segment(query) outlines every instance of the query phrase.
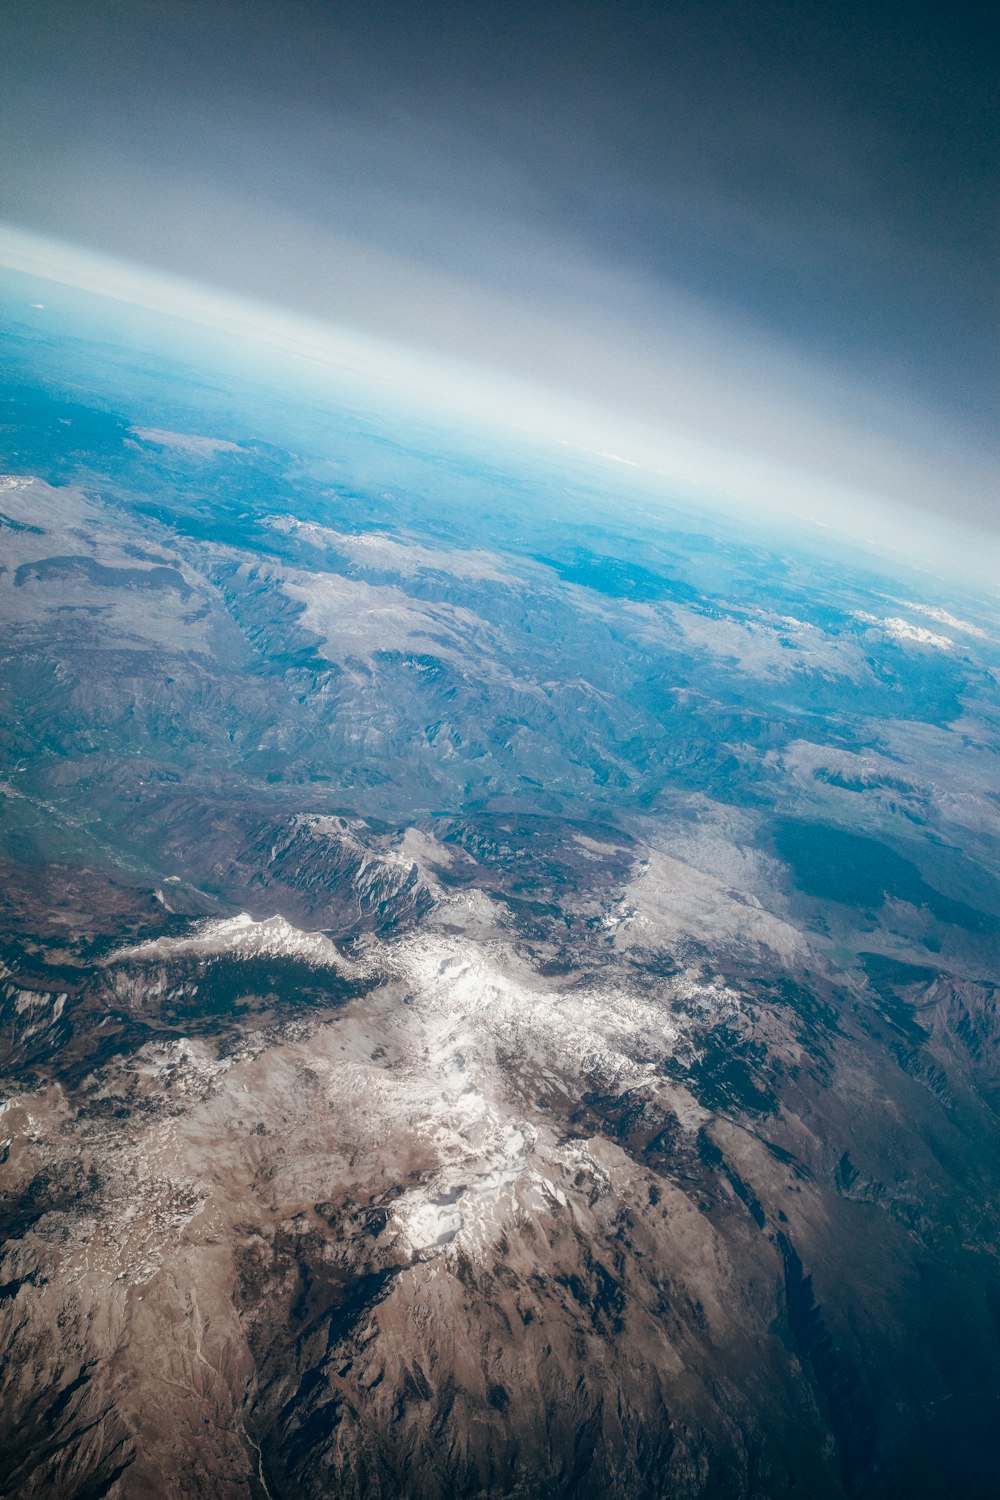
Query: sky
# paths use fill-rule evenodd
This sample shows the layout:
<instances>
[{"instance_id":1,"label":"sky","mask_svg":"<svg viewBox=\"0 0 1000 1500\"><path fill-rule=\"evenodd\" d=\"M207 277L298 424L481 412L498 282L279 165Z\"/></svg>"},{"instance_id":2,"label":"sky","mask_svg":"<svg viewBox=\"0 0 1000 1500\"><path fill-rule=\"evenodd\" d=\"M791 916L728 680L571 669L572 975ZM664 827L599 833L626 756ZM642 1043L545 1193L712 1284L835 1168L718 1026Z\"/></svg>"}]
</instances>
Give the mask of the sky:
<instances>
[{"instance_id":1,"label":"sky","mask_svg":"<svg viewBox=\"0 0 1000 1500\"><path fill-rule=\"evenodd\" d=\"M0 222L305 318L537 383L698 451L863 496L893 500L1000 532L997 437L1000 229L1000 117L995 100L998 56L986 7L918 4L687 3L357 0L7 0L0 53Z\"/></svg>"}]
</instances>

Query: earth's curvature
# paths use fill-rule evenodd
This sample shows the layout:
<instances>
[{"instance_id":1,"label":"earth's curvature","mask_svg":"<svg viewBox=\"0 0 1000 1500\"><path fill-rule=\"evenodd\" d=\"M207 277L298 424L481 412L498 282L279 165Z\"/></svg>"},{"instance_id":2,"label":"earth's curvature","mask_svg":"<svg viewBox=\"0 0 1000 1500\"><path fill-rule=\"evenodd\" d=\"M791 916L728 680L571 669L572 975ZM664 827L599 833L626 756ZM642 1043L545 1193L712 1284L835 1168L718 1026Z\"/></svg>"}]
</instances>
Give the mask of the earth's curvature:
<instances>
[{"instance_id":1,"label":"earth's curvature","mask_svg":"<svg viewBox=\"0 0 1000 1500\"><path fill-rule=\"evenodd\" d=\"M9 1496L538 1497L989 1495L1000 1384L998 1237L1000 1054L1000 602L807 532L658 496L613 461L437 427L365 398L315 401L100 340L16 330L4 343L16 379L3 393L2 559L3 1249L0 1294L3 1429L0 1492Z\"/></svg>"}]
</instances>

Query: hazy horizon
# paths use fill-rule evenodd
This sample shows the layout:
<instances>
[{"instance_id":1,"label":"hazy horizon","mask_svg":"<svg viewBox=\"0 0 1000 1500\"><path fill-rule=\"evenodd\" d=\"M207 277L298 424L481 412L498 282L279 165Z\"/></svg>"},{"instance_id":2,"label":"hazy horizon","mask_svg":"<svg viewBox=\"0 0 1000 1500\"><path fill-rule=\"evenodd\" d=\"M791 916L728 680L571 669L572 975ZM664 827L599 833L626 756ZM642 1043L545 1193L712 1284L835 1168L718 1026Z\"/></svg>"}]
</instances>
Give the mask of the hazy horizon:
<instances>
[{"instance_id":1,"label":"hazy horizon","mask_svg":"<svg viewBox=\"0 0 1000 1500\"><path fill-rule=\"evenodd\" d=\"M943 22L933 7L847 6L823 20L774 2L751 9L630 4L611 15L592 3L470 8L431 4L415 16L399 5L170 3L123 8L103 0L83 12L61 0L42 0L10 21L0 113L10 167L0 197L0 217L21 231L371 339L478 367L698 451L700 467L744 466L752 493L755 474L782 473L863 506L888 501L995 533L997 527L995 230L990 184L997 139L984 37L972 12Z\"/></svg>"},{"instance_id":2,"label":"hazy horizon","mask_svg":"<svg viewBox=\"0 0 1000 1500\"><path fill-rule=\"evenodd\" d=\"M460 359L311 319L212 288L0 226L0 267L54 286L67 287L216 336L209 347L195 340L196 356L224 366L235 348L252 349L246 371L281 385L297 376L315 391L324 378L359 377L369 390L390 391L410 409L426 411L445 421L468 422L517 433L544 446L569 449L662 493L662 497L756 516L765 521L810 524L866 550L916 566L938 565L947 573L979 584L992 582L1000 551L983 527L960 517L944 527L932 511L911 512L890 492L877 493L735 442L712 441L680 425L672 429L621 416L594 399ZM26 311L43 321L51 309L26 302Z\"/></svg>"}]
</instances>

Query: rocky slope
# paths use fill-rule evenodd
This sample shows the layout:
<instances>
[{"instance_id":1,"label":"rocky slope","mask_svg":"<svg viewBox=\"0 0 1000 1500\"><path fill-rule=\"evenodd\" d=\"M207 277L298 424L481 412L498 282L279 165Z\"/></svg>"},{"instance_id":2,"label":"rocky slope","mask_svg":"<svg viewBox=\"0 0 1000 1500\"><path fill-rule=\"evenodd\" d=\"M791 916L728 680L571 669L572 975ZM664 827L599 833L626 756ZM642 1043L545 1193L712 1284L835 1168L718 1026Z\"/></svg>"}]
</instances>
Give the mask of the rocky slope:
<instances>
[{"instance_id":1,"label":"rocky slope","mask_svg":"<svg viewBox=\"0 0 1000 1500\"><path fill-rule=\"evenodd\" d=\"M10 1067L24 1077L3 1108L5 1250L1 1325L7 1441L2 1484L9 1495L542 1495L831 1495L945 1493L957 1472L981 1485L974 1454L938 1458L961 1359L963 1420L975 1428L996 1398L997 1331L982 1322L993 1295L994 1126L971 1086L997 1066L987 998L960 985L882 969L868 987L834 975L816 952L810 970L757 962L743 938L714 954L622 932L622 908L683 909L690 896L655 851L637 851L623 886L620 853L545 931L475 883L449 894L438 882L448 851L424 836L427 869L395 884L405 917L336 943L282 919L168 919L161 933L84 960L80 948L23 955L3 989ZM47 967L67 976L65 989L38 987ZM414 921L410 891L427 891L428 909Z\"/></svg>"}]
</instances>

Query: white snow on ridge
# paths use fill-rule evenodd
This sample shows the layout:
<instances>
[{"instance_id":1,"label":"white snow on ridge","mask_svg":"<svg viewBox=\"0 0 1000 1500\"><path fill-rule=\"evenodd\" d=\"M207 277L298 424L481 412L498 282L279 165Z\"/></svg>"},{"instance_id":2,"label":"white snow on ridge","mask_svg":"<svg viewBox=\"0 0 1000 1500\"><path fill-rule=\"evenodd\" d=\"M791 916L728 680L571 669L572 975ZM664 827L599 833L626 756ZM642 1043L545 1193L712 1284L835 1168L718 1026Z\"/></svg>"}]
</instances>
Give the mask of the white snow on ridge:
<instances>
[{"instance_id":1,"label":"white snow on ridge","mask_svg":"<svg viewBox=\"0 0 1000 1500\"><path fill-rule=\"evenodd\" d=\"M882 621L883 628L896 639L902 641L911 641L945 650L953 648L954 642L950 637L944 636L912 623L900 617L890 617Z\"/></svg>"},{"instance_id":2,"label":"white snow on ridge","mask_svg":"<svg viewBox=\"0 0 1000 1500\"><path fill-rule=\"evenodd\" d=\"M569 1183L578 1170L579 1143L564 1143L552 1129L540 1100L555 1093L576 1100L585 1080L599 1079L608 1091L662 1087L662 1062L688 1033L705 1031L740 1007L740 996L728 987L693 972L677 976L666 993L649 998L614 982L553 989L504 943L424 933L382 951L382 962L396 977L367 1000L347 1057L327 1054L328 1098L365 1097L367 1127L384 1151L391 1141L429 1150L438 1164L426 1181L405 1193L394 1205L392 1222L412 1252L422 1258L439 1253L453 1241L471 1252L492 1242L518 1207L534 1212L545 1200L564 1201L559 1182ZM345 1131L357 1130L357 1115L344 1122ZM681 1000L684 1014L676 1014L670 1001Z\"/></svg>"},{"instance_id":3,"label":"white snow on ridge","mask_svg":"<svg viewBox=\"0 0 1000 1500\"><path fill-rule=\"evenodd\" d=\"M183 956L288 956L370 977L364 1000L261 1038L218 1060L207 1043L160 1042L140 1054L150 1086L167 1086L195 1112L185 1148L193 1201L210 1201L222 1191L252 1121L280 1116L301 1143L285 1164L281 1190L292 1204L323 1196L319 1184L394 1183L387 1226L405 1257L422 1262L457 1252L483 1256L517 1215L576 1213L580 1203L613 1192L588 1141L566 1139L560 1123L590 1087L611 1095L632 1091L675 1114L683 1131L697 1128L705 1114L680 1080L666 1076L667 1057L694 1058L719 1024L749 1024L739 990L705 971L700 960L650 990L634 980L628 960L570 980L543 976L516 946L491 901L479 892L445 899L423 927L387 942L371 936L358 967L341 957L326 934L301 932L280 916L257 922L250 915L200 922L181 937L156 939L118 950L108 961L164 961ZM728 910L727 936L793 952L784 925L753 902L726 901L723 882L662 855L641 865L629 892L635 912L613 945L624 948L669 942L690 916L686 905ZM170 1154L170 1142L157 1136L148 1150Z\"/></svg>"},{"instance_id":4,"label":"white snow on ridge","mask_svg":"<svg viewBox=\"0 0 1000 1500\"><path fill-rule=\"evenodd\" d=\"M817 627L789 616L775 616L761 611L757 619L740 612L705 612L681 604L654 606L630 606L628 613L638 618L644 610L650 619L657 618L661 630L666 622L681 634L686 644L756 677L778 681L800 673L816 673L832 679L843 677L861 681L870 671L854 642L826 634Z\"/></svg>"},{"instance_id":5,"label":"white snow on ridge","mask_svg":"<svg viewBox=\"0 0 1000 1500\"><path fill-rule=\"evenodd\" d=\"M224 956L239 959L251 959L264 956L294 958L319 967L346 969L351 967L340 954L331 940L321 932L304 932L294 927L280 914L257 922L248 914L242 913L232 918L207 920L182 937L161 937L115 950L108 958L108 964L123 961L162 962L185 956L205 957Z\"/></svg>"},{"instance_id":6,"label":"white snow on ridge","mask_svg":"<svg viewBox=\"0 0 1000 1500\"><path fill-rule=\"evenodd\" d=\"M478 660L484 641L489 647L488 660L494 653L496 630L466 608L416 599L394 585L369 583L333 573L312 573L290 570L281 575L281 591L303 607L302 624L321 638L323 652L329 660L360 659L372 664L376 652L402 652L452 660L465 669L471 656Z\"/></svg>"},{"instance_id":7,"label":"white snow on ridge","mask_svg":"<svg viewBox=\"0 0 1000 1500\"><path fill-rule=\"evenodd\" d=\"M293 535L314 546L332 548L362 568L393 573L403 578L413 578L423 573L436 572L475 582L491 581L510 585L521 582L505 565L501 557L486 550L448 547L432 548L417 542L402 540L383 532L341 532L314 522L305 522L291 516L268 517L264 524L284 534Z\"/></svg>"},{"instance_id":8,"label":"white snow on ridge","mask_svg":"<svg viewBox=\"0 0 1000 1500\"><path fill-rule=\"evenodd\" d=\"M418 1263L457 1252L485 1257L515 1216L574 1216L614 1194L612 1145L565 1137L565 1117L591 1086L605 1093L637 1092L675 1115L683 1131L695 1131L708 1116L679 1079L665 1076L667 1056L694 1057L715 1026L746 1019L741 994L698 965L667 978L652 992L608 969L589 979L555 980L538 972L496 921L495 904L482 893L467 892L442 905L445 931L432 924L386 943L371 936L364 967L372 986L356 1003L247 1034L243 1045L219 1055L211 1038L160 1037L112 1069L130 1069L151 1098L170 1092L169 1119L155 1110L123 1146L113 1132L104 1202L114 1232L95 1236L94 1221L73 1220L69 1241L76 1263L111 1281L147 1282L202 1211L214 1231L226 1206L242 1215L260 1163L281 1160L281 1170L267 1182L265 1202L303 1220L302 1205L356 1191L385 1204L393 1253ZM280 916L260 921L246 915L197 923L181 937L156 939L120 949L108 961L164 961L184 955L286 955L336 967L346 963L325 934L300 932ZM142 987L148 978L140 973L121 977Z\"/></svg>"},{"instance_id":9,"label":"white snow on ridge","mask_svg":"<svg viewBox=\"0 0 1000 1500\"><path fill-rule=\"evenodd\" d=\"M856 611L853 616L860 622L877 626L892 638L900 642L911 642L944 650L954 649L954 641L949 637L935 633L923 627L914 624L901 617L893 617L881 618L863 611Z\"/></svg>"},{"instance_id":10,"label":"white snow on ridge","mask_svg":"<svg viewBox=\"0 0 1000 1500\"><path fill-rule=\"evenodd\" d=\"M962 620L943 608L906 600L896 602L948 628L985 640L989 638L988 632L973 623Z\"/></svg>"}]
</instances>

